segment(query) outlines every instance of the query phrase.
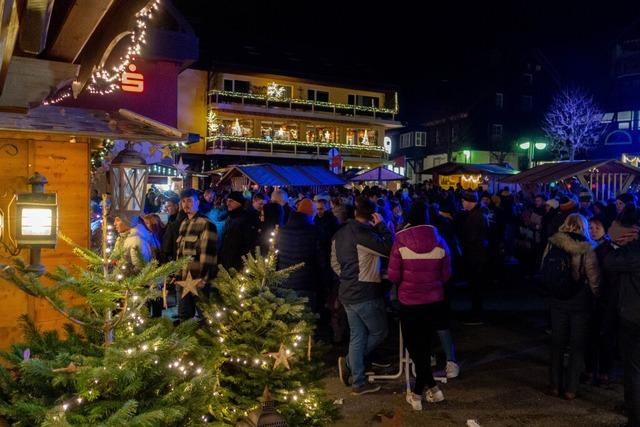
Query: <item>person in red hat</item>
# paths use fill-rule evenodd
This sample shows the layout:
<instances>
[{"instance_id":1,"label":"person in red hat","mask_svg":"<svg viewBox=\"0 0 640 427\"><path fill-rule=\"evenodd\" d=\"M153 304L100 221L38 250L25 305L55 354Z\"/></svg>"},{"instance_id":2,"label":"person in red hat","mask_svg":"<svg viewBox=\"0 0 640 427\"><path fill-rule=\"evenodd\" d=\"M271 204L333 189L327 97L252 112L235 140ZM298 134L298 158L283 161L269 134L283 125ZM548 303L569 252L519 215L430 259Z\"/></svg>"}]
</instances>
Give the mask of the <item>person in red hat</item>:
<instances>
[{"instance_id":1,"label":"person in red hat","mask_svg":"<svg viewBox=\"0 0 640 427\"><path fill-rule=\"evenodd\" d=\"M296 211L291 213L288 223L276 235L276 247L278 251L278 269L283 269L300 263L304 263L303 267L291 273L281 286L295 290L298 296L308 298L308 304L313 311L317 311L317 295L320 285L319 281L323 268L328 270L328 260L320 254L319 236L318 227L312 222L316 212L313 202L305 197L298 204ZM320 262L324 262L322 268Z\"/></svg>"}]
</instances>

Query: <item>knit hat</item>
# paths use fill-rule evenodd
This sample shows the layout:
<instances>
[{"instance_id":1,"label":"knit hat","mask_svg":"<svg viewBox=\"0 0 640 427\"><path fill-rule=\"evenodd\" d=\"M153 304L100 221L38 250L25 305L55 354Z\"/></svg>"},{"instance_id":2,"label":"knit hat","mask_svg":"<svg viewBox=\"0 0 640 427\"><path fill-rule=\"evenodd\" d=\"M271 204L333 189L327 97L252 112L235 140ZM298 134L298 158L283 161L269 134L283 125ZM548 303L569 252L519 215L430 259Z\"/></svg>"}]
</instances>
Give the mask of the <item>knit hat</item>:
<instances>
[{"instance_id":1,"label":"knit hat","mask_svg":"<svg viewBox=\"0 0 640 427\"><path fill-rule=\"evenodd\" d=\"M329 199L331 199L329 194L323 193L324 194L319 194L314 197L314 201L324 200L328 202L331 200Z\"/></svg>"},{"instance_id":2,"label":"knit hat","mask_svg":"<svg viewBox=\"0 0 640 427\"><path fill-rule=\"evenodd\" d=\"M139 223L140 217L137 215L130 215L123 213L115 213L114 215L114 219L117 218L122 222L128 226L129 228L133 228L134 227Z\"/></svg>"},{"instance_id":3,"label":"knit hat","mask_svg":"<svg viewBox=\"0 0 640 427\"><path fill-rule=\"evenodd\" d=\"M554 209L558 209L559 205L559 203L557 199L553 198L548 200L544 203Z\"/></svg>"},{"instance_id":4,"label":"knit hat","mask_svg":"<svg viewBox=\"0 0 640 427\"><path fill-rule=\"evenodd\" d=\"M300 201L297 206L297 212L303 213L309 216L313 216L315 214L313 208L313 204L311 200L306 198Z\"/></svg>"},{"instance_id":5,"label":"knit hat","mask_svg":"<svg viewBox=\"0 0 640 427\"><path fill-rule=\"evenodd\" d=\"M625 205L629 203L634 203L635 201L635 197L633 194L629 193L622 193L618 195L616 199L622 201Z\"/></svg>"},{"instance_id":6,"label":"knit hat","mask_svg":"<svg viewBox=\"0 0 640 427\"><path fill-rule=\"evenodd\" d=\"M235 201L240 204L243 205L244 205L245 201L245 199L241 191L233 191L228 195L228 199Z\"/></svg>"},{"instance_id":7,"label":"knit hat","mask_svg":"<svg viewBox=\"0 0 640 427\"><path fill-rule=\"evenodd\" d=\"M579 194L579 201L582 202L590 202L592 199L591 191L590 193L587 189L582 189Z\"/></svg>"},{"instance_id":8,"label":"knit hat","mask_svg":"<svg viewBox=\"0 0 640 427\"><path fill-rule=\"evenodd\" d=\"M169 197L168 197L167 201L168 201L174 204L179 205L180 203L180 198L179 196L174 194Z\"/></svg>"},{"instance_id":9,"label":"knit hat","mask_svg":"<svg viewBox=\"0 0 640 427\"><path fill-rule=\"evenodd\" d=\"M575 200L567 196L562 196L559 200L559 206L560 210L565 211L569 211L576 208L577 204L576 204Z\"/></svg>"},{"instance_id":10,"label":"knit hat","mask_svg":"<svg viewBox=\"0 0 640 427\"><path fill-rule=\"evenodd\" d=\"M491 194L489 192L485 191L481 194L481 198L484 198L491 199Z\"/></svg>"},{"instance_id":11,"label":"knit hat","mask_svg":"<svg viewBox=\"0 0 640 427\"><path fill-rule=\"evenodd\" d=\"M472 191L465 191L462 195L462 200L469 202L476 203L478 202L478 197L476 192Z\"/></svg>"}]
</instances>

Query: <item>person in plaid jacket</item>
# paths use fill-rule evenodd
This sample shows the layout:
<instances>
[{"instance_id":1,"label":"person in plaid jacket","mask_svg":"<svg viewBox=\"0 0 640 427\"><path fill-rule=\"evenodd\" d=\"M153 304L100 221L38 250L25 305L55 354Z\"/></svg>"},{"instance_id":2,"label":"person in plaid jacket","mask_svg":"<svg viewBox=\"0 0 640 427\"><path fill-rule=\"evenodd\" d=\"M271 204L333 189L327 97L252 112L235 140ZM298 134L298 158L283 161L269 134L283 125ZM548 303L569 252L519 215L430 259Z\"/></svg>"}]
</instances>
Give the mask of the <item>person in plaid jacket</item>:
<instances>
[{"instance_id":1,"label":"person in plaid jacket","mask_svg":"<svg viewBox=\"0 0 640 427\"><path fill-rule=\"evenodd\" d=\"M177 239L177 258L189 257L193 259L182 272L182 280L186 280L190 272L192 279L198 280L197 288L206 294L210 291L210 280L215 278L217 271L217 254L216 249L217 235L215 225L205 216L199 213L199 201L197 192L191 188L182 192L180 196L182 209L187 216L180 226ZM196 313L196 296L189 292L183 296L183 290L179 285L177 289L178 305L178 314L181 320L193 318Z\"/></svg>"}]
</instances>

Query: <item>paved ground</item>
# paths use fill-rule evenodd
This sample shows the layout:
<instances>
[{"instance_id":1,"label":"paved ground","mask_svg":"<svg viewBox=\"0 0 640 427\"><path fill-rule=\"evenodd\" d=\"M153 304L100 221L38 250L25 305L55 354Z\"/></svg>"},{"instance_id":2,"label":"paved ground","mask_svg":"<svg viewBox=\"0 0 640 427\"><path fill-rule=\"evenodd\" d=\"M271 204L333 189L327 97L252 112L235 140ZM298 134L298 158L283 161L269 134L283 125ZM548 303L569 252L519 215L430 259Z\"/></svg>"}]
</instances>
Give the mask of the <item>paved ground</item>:
<instances>
[{"instance_id":1,"label":"paved ground","mask_svg":"<svg viewBox=\"0 0 640 427\"><path fill-rule=\"evenodd\" d=\"M488 323L484 326L464 326L454 321L453 331L462 371L461 376L441 386L447 400L439 404L425 404L422 412L413 412L404 399L404 385L402 381L382 382L383 388L379 393L357 397L349 395L349 390L337 380L337 369L333 368L325 383L332 399L343 399L342 418L335 423L335 427L386 426L465 426L470 419L475 419L482 426L623 426L626 420L615 409L622 401L622 386L616 383L608 387L582 386L575 401L569 402L545 394L548 376L548 336L545 332L543 303L523 280L510 280L511 284L490 290ZM461 310L467 305L462 291L456 291L454 309ZM392 354L397 345L397 334L390 339L387 353Z\"/></svg>"}]
</instances>

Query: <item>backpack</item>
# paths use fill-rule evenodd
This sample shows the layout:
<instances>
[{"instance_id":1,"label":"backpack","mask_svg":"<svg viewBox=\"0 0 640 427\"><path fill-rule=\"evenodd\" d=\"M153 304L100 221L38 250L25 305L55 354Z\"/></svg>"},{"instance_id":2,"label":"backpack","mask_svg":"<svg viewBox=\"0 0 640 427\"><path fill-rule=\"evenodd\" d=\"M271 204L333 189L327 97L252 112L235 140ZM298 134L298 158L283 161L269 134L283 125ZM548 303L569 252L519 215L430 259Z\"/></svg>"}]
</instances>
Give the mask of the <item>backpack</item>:
<instances>
[{"instance_id":1,"label":"backpack","mask_svg":"<svg viewBox=\"0 0 640 427\"><path fill-rule=\"evenodd\" d=\"M550 243L548 251L542 262L541 272L541 282L548 296L561 300L568 300L578 294L585 285L583 271L583 257L581 257L580 264L580 278L577 280L573 280L571 263L572 255L566 251L559 247Z\"/></svg>"}]
</instances>

